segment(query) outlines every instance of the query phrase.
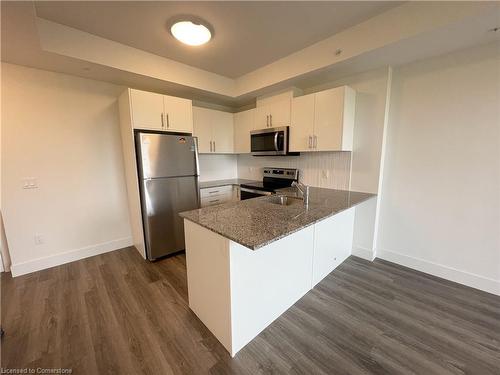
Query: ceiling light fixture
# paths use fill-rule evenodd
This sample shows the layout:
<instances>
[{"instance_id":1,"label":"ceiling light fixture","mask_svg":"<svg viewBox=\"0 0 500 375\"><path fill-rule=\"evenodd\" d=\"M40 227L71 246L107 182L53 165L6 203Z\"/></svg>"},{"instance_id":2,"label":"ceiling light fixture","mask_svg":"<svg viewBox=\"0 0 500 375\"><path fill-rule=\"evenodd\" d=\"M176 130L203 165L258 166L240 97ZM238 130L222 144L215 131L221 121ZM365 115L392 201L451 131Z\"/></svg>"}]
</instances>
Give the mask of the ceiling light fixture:
<instances>
[{"instance_id":1,"label":"ceiling light fixture","mask_svg":"<svg viewBox=\"0 0 500 375\"><path fill-rule=\"evenodd\" d=\"M185 20L179 21L173 24L170 29L171 33L176 39L185 44L192 46L198 46L206 43L212 38L212 34L209 28L202 23Z\"/></svg>"}]
</instances>

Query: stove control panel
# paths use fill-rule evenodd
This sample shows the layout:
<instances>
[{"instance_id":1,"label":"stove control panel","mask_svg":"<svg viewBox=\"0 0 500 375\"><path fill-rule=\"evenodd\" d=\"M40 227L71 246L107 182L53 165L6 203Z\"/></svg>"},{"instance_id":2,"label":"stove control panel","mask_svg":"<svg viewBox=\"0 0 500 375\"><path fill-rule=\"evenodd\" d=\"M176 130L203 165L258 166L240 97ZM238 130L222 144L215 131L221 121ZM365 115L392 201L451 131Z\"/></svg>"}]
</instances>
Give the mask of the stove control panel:
<instances>
[{"instance_id":1,"label":"stove control panel","mask_svg":"<svg viewBox=\"0 0 500 375\"><path fill-rule=\"evenodd\" d=\"M298 169L284 168L277 168L265 167L263 172L264 176L265 177L280 178L292 180L298 180L298 173L299 173Z\"/></svg>"}]
</instances>

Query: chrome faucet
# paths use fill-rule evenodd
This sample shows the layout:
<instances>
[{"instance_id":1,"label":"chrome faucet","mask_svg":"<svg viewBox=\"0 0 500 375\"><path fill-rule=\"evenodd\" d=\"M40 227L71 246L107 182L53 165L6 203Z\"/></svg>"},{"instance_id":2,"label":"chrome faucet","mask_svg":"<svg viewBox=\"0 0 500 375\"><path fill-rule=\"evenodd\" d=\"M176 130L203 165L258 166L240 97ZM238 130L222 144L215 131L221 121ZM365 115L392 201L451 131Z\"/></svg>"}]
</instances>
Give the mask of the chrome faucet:
<instances>
[{"instance_id":1,"label":"chrome faucet","mask_svg":"<svg viewBox=\"0 0 500 375\"><path fill-rule=\"evenodd\" d=\"M301 194L304 202L304 206L307 207L308 207L309 203L309 186L306 185L302 183L295 181L293 183L292 181L292 186L296 188Z\"/></svg>"}]
</instances>

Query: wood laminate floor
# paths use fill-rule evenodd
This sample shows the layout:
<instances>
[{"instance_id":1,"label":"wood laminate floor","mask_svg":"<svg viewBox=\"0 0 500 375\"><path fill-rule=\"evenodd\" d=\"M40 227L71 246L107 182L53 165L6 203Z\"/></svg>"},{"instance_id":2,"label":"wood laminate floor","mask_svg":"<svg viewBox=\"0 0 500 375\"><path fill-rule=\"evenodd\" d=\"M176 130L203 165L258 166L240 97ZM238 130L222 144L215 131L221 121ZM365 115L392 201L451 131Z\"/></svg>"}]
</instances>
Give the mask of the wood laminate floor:
<instances>
[{"instance_id":1,"label":"wood laminate floor","mask_svg":"<svg viewBox=\"0 0 500 375\"><path fill-rule=\"evenodd\" d=\"M185 255L179 255L152 264L143 260L134 249L128 248L12 279L9 274L2 274L2 325L6 332L1 345L1 366L5 368L73 368L73 374L384 374L500 374L500 298L380 260L368 262L352 256L244 348L232 359L221 345L188 308L185 263Z\"/></svg>"}]
</instances>

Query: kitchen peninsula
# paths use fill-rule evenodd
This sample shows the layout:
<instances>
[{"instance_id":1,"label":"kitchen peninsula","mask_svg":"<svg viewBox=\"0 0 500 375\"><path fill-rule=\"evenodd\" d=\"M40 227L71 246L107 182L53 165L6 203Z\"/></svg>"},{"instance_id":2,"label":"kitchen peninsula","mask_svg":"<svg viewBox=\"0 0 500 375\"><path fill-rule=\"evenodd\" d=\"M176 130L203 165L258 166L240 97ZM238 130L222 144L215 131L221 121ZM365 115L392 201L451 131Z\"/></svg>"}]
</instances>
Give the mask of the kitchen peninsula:
<instances>
[{"instance_id":1,"label":"kitchen peninsula","mask_svg":"<svg viewBox=\"0 0 500 375\"><path fill-rule=\"evenodd\" d=\"M306 208L294 188L283 189L276 195L213 206L181 213L184 220L185 230L189 305L192 310L233 356L264 329L340 264L351 254L355 206L376 196L372 194L310 187L309 204Z\"/></svg>"}]
</instances>

